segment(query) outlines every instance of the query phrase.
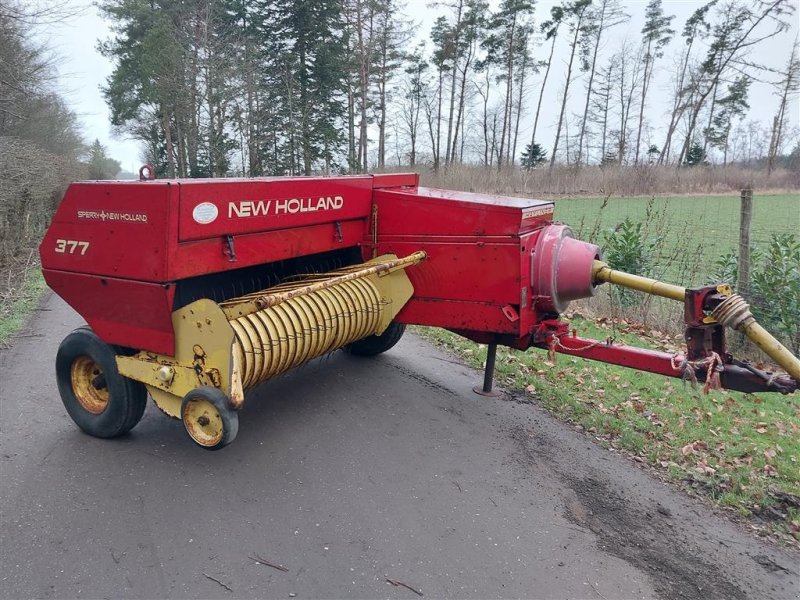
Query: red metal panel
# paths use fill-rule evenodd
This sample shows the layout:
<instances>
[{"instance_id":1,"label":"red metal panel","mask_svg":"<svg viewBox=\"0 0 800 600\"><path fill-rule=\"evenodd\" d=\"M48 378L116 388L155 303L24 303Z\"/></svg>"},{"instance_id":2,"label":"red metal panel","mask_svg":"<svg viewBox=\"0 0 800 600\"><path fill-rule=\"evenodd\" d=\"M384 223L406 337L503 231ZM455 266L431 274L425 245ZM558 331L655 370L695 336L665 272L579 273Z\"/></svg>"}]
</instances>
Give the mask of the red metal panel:
<instances>
[{"instance_id":1,"label":"red metal panel","mask_svg":"<svg viewBox=\"0 0 800 600\"><path fill-rule=\"evenodd\" d=\"M168 228L171 186L165 183L84 182L71 184L40 246L43 268L153 281L163 281L166 275L166 256L169 239Z\"/></svg>"},{"instance_id":2,"label":"red metal panel","mask_svg":"<svg viewBox=\"0 0 800 600\"><path fill-rule=\"evenodd\" d=\"M335 222L292 229L235 236L233 243L236 257L235 262L230 262L225 238L221 237L214 239L185 242L178 244L170 258L169 280L176 280L208 273L213 273L246 267L358 245L367 233L367 220L356 220L341 223L337 229Z\"/></svg>"},{"instance_id":3,"label":"red metal panel","mask_svg":"<svg viewBox=\"0 0 800 600\"><path fill-rule=\"evenodd\" d=\"M462 329L478 331L486 331L504 334L519 335L519 321L513 322L506 317L499 305L486 303L418 298L414 296L404 307L397 316L396 320L401 323L416 324L454 329Z\"/></svg>"},{"instance_id":4,"label":"red metal panel","mask_svg":"<svg viewBox=\"0 0 800 600\"><path fill-rule=\"evenodd\" d=\"M272 230L282 230L331 222L367 218L371 210L372 178L368 176L332 178L278 178L243 180L184 180L180 182L180 199L178 240L186 241Z\"/></svg>"},{"instance_id":5,"label":"red metal panel","mask_svg":"<svg viewBox=\"0 0 800 600\"><path fill-rule=\"evenodd\" d=\"M415 173L396 173L394 174L379 174L373 175L373 189L378 189L396 187L404 187L408 186L413 187L417 187L419 183L419 175Z\"/></svg>"},{"instance_id":6,"label":"red metal panel","mask_svg":"<svg viewBox=\"0 0 800 600\"><path fill-rule=\"evenodd\" d=\"M378 246L378 254L394 253L401 257L422 249L428 253L428 258L420 264L406 270L414 289L414 298L453 300L499 304L519 304L522 282L519 266L520 249L517 240L501 238L482 238L481 242L463 243L449 243L445 240L432 241L412 238L406 241L380 240Z\"/></svg>"},{"instance_id":7,"label":"red metal panel","mask_svg":"<svg viewBox=\"0 0 800 600\"><path fill-rule=\"evenodd\" d=\"M422 187L417 190L375 190L374 200L378 207L378 235L404 235L471 236L475 235L514 236L537 228L552 219L554 204L545 201L447 191Z\"/></svg>"},{"instance_id":8,"label":"red metal panel","mask_svg":"<svg viewBox=\"0 0 800 600\"><path fill-rule=\"evenodd\" d=\"M47 284L83 317L99 337L108 343L170 355L174 355L174 337L171 316L174 293L174 286L170 286L43 269Z\"/></svg>"}]
</instances>

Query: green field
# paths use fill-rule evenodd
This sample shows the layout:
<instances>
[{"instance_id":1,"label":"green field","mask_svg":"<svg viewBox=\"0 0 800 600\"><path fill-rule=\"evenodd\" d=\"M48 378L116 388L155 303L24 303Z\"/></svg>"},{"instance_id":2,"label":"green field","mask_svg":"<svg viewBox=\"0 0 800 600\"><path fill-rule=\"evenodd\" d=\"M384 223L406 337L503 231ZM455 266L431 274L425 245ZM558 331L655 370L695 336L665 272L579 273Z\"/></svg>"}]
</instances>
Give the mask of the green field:
<instances>
[{"instance_id":1,"label":"green field","mask_svg":"<svg viewBox=\"0 0 800 600\"><path fill-rule=\"evenodd\" d=\"M703 279L713 271L713 264L723 254L736 251L738 246L740 219L740 200L738 196L710 196L701 196L600 198L577 198L556 200L555 218L571 226L577 237L601 243L604 234L612 230L628 216L632 221L646 223L650 239L663 238L656 263L666 263L664 273L678 279L677 283L690 285L706 283ZM761 195L754 193L751 231L751 245L766 246L772 234L789 232L800 236L800 194Z\"/></svg>"}]
</instances>

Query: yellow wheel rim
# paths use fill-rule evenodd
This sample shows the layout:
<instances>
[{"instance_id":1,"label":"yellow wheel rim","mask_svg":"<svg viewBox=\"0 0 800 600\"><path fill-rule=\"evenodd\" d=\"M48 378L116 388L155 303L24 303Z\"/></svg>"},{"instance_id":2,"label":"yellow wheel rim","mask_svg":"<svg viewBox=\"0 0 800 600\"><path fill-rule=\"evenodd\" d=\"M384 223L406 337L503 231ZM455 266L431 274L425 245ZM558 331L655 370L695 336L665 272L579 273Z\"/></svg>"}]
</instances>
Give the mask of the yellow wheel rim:
<instances>
[{"instance_id":1,"label":"yellow wheel rim","mask_svg":"<svg viewBox=\"0 0 800 600\"><path fill-rule=\"evenodd\" d=\"M71 379L73 392L80 405L91 414L100 414L108 407L109 394L102 369L93 359L87 356L81 356L74 360L71 367Z\"/></svg>"},{"instance_id":2,"label":"yellow wheel rim","mask_svg":"<svg viewBox=\"0 0 800 600\"><path fill-rule=\"evenodd\" d=\"M213 403L203 398L190 398L185 403L183 414L183 422L188 433L195 442L202 446L213 447L222 441L224 433L224 427L220 413Z\"/></svg>"}]
</instances>

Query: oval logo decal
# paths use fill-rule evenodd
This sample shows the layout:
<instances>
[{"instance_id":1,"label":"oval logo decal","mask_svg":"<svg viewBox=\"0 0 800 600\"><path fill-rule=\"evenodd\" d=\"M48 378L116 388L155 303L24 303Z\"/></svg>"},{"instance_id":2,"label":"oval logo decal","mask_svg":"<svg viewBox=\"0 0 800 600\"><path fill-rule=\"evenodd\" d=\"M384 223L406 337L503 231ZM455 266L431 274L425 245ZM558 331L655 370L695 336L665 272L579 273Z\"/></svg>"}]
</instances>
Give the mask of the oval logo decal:
<instances>
[{"instance_id":1,"label":"oval logo decal","mask_svg":"<svg viewBox=\"0 0 800 600\"><path fill-rule=\"evenodd\" d=\"M219 214L218 209L215 204L208 202L204 202L197 205L193 210L192 216L195 222L202 224L209 224L216 220Z\"/></svg>"}]
</instances>

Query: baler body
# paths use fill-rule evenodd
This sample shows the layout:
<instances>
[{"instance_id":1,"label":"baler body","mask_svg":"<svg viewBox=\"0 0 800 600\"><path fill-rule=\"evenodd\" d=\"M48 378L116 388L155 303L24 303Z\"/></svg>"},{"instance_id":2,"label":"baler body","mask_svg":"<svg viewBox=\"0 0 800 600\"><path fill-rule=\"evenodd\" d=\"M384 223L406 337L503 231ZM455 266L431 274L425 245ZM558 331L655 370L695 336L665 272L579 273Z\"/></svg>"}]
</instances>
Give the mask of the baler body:
<instances>
[{"instance_id":1,"label":"baler body","mask_svg":"<svg viewBox=\"0 0 800 600\"><path fill-rule=\"evenodd\" d=\"M42 268L48 285L71 305L106 343L173 355L176 343L170 315L188 300L206 296L218 300L257 291L264 282L259 276L293 262L337 259L337 266L389 253L404 255L424 250L429 259L407 271L415 293L396 317L399 322L443 327L468 333L476 339L488 334L503 335L509 342L527 337L544 314L536 309L536 293L531 288L532 260L539 234L553 218L553 202L454 192L418 187L416 174L327 178L270 178L243 180L160 180L140 182L79 182L70 186L41 245Z\"/></svg>"},{"instance_id":2,"label":"baler body","mask_svg":"<svg viewBox=\"0 0 800 600\"><path fill-rule=\"evenodd\" d=\"M191 439L210 450L224 447L235 437L245 390L323 354L344 347L355 354L374 355L394 346L407 323L446 328L491 348L482 393L490 393L496 345L525 349L534 346L678 377L691 371L742 390L794 391L800 378L800 363L753 321L744 302L723 285L691 290L669 286L669 297L685 301L688 353L683 357L578 338L559 317L571 300L593 296L596 284L617 279L655 294L664 284L613 272L601 261L596 245L575 240L566 226L553 222L553 202L422 188L415 173L366 176L191 180L152 180L133 182L82 182L71 184L39 248L46 283L87 321L89 328L76 330L63 341L56 359L58 387L69 414L84 431L100 437L113 437L131 429L141 417L148 394L165 414L182 419ZM766 373L734 361L725 350L724 323L753 332L794 373L793 378Z\"/></svg>"}]
</instances>

